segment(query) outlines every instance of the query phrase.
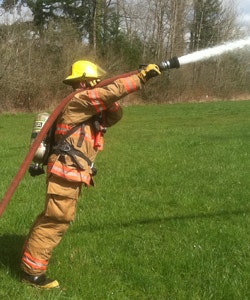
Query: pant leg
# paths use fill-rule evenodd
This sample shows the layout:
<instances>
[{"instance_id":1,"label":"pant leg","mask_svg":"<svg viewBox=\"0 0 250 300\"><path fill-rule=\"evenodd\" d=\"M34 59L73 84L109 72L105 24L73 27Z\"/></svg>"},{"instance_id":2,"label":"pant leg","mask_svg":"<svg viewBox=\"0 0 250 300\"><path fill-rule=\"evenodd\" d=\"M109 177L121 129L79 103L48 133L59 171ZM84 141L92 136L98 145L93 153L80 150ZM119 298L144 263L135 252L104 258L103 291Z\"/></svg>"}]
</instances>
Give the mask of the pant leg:
<instances>
[{"instance_id":1,"label":"pant leg","mask_svg":"<svg viewBox=\"0 0 250 300\"><path fill-rule=\"evenodd\" d=\"M37 217L31 229L25 244L21 265L22 270L33 275L39 275L45 273L54 248L59 244L63 236L67 230L71 222L74 220L77 202L81 187L79 183L72 183L67 182L61 189L65 195L49 194L48 192L46 199L46 203L44 211ZM55 186L52 188L48 186L48 191L54 190ZM72 193L72 198L68 196ZM59 184L62 184L61 179ZM56 188L58 188L57 184Z\"/></svg>"}]
</instances>

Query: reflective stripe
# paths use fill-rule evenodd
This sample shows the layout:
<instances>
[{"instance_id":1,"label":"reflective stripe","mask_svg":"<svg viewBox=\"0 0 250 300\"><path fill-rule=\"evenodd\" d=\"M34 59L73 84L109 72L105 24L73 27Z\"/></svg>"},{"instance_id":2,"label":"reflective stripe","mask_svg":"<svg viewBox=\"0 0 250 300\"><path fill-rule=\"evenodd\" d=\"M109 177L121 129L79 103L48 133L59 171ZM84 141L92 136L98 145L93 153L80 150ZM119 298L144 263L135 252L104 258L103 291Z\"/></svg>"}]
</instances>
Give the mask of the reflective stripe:
<instances>
[{"instance_id":1,"label":"reflective stripe","mask_svg":"<svg viewBox=\"0 0 250 300\"><path fill-rule=\"evenodd\" d=\"M137 90L138 88L135 82L129 77L124 77L126 78L122 78L120 79L124 85L128 93L131 93Z\"/></svg>"},{"instance_id":2,"label":"reflective stripe","mask_svg":"<svg viewBox=\"0 0 250 300\"><path fill-rule=\"evenodd\" d=\"M40 260L33 257L27 252L24 252L22 259L23 263L24 263L29 267L33 269L44 270L46 270L48 265L48 261L46 260Z\"/></svg>"},{"instance_id":3,"label":"reflective stripe","mask_svg":"<svg viewBox=\"0 0 250 300\"><path fill-rule=\"evenodd\" d=\"M64 135L73 128L71 127L73 126L70 126L66 124L57 124L55 132L55 134L59 135L62 134L60 135Z\"/></svg>"},{"instance_id":4,"label":"reflective stripe","mask_svg":"<svg viewBox=\"0 0 250 300\"><path fill-rule=\"evenodd\" d=\"M85 171L69 168L71 167L68 167L59 161L58 160L54 163L49 163L48 162L47 171L56 175L60 177L62 177L70 181L79 182L83 182L88 185L90 185L91 181L91 175Z\"/></svg>"},{"instance_id":5,"label":"reflective stripe","mask_svg":"<svg viewBox=\"0 0 250 300\"><path fill-rule=\"evenodd\" d=\"M97 89L93 89L88 91L89 95L89 98L94 106L97 112L98 113L103 112L101 111L106 110L106 107L103 101L100 97Z\"/></svg>"},{"instance_id":6,"label":"reflective stripe","mask_svg":"<svg viewBox=\"0 0 250 300\"><path fill-rule=\"evenodd\" d=\"M71 130L74 127L64 124L57 124L56 130L55 133L57 135L63 135L67 134L67 132ZM85 129L84 140L87 141L94 143L94 137L91 136L91 131L86 129L88 128L86 126ZM80 127L79 129L78 129L69 136L76 137L74 138L80 137L82 130Z\"/></svg>"}]
</instances>

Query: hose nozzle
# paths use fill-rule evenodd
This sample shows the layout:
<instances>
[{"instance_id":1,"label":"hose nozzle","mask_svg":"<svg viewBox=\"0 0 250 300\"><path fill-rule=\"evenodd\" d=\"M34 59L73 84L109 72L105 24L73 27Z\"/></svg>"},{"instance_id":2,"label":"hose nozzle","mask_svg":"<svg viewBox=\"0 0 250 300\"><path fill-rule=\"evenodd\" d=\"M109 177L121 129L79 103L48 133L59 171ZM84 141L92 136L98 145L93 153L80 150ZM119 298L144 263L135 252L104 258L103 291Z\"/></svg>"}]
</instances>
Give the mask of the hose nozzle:
<instances>
[{"instance_id":1,"label":"hose nozzle","mask_svg":"<svg viewBox=\"0 0 250 300\"><path fill-rule=\"evenodd\" d=\"M167 69L180 68L180 63L178 57L177 58L176 56L168 60L161 62L159 65L160 70L163 71Z\"/></svg>"}]
</instances>

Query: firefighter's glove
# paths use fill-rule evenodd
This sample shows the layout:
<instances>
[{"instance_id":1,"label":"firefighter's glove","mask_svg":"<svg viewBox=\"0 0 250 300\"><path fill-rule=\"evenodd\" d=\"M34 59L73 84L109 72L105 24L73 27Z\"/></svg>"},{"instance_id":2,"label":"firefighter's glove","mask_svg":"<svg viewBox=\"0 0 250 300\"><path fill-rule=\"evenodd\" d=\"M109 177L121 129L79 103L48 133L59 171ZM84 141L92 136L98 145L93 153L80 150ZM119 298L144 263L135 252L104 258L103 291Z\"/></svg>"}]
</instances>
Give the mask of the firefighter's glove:
<instances>
[{"instance_id":1,"label":"firefighter's glove","mask_svg":"<svg viewBox=\"0 0 250 300\"><path fill-rule=\"evenodd\" d=\"M141 71L138 75L138 76L142 81L144 83L150 79L159 75L161 75L161 74L160 70L158 66L154 64L150 64L146 66L146 68Z\"/></svg>"},{"instance_id":2,"label":"firefighter's glove","mask_svg":"<svg viewBox=\"0 0 250 300\"><path fill-rule=\"evenodd\" d=\"M93 87L98 84L101 80L100 79L96 79L96 80L89 81L88 83L90 87Z\"/></svg>"}]
</instances>

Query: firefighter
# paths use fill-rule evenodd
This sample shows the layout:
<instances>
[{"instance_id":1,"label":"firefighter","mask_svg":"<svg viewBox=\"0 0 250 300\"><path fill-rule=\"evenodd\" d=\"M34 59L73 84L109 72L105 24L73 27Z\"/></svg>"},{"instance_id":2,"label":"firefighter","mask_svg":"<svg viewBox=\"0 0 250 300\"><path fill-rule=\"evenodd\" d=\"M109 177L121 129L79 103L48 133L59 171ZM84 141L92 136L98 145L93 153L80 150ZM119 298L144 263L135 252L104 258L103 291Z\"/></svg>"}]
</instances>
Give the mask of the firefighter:
<instances>
[{"instance_id":1,"label":"firefighter","mask_svg":"<svg viewBox=\"0 0 250 300\"><path fill-rule=\"evenodd\" d=\"M140 89L147 80L161 74L158 66L154 64L149 65L135 75L118 79L104 87L94 87L104 75L105 71L95 64L84 60L79 60L72 65L70 74L63 82L73 87L74 91L80 89L72 98L57 118L54 138L55 142L53 152L49 158L47 168L47 191L44 211L36 219L30 231L25 243L21 260L22 280L31 285L45 289L59 287L58 281L51 279L46 276L47 267L54 248L58 245L70 224L74 220L77 203L82 187L94 185L93 178L96 172L94 161L98 152L103 149L103 136L106 129L119 121L122 117L122 109L118 102L123 97Z\"/></svg>"}]
</instances>

